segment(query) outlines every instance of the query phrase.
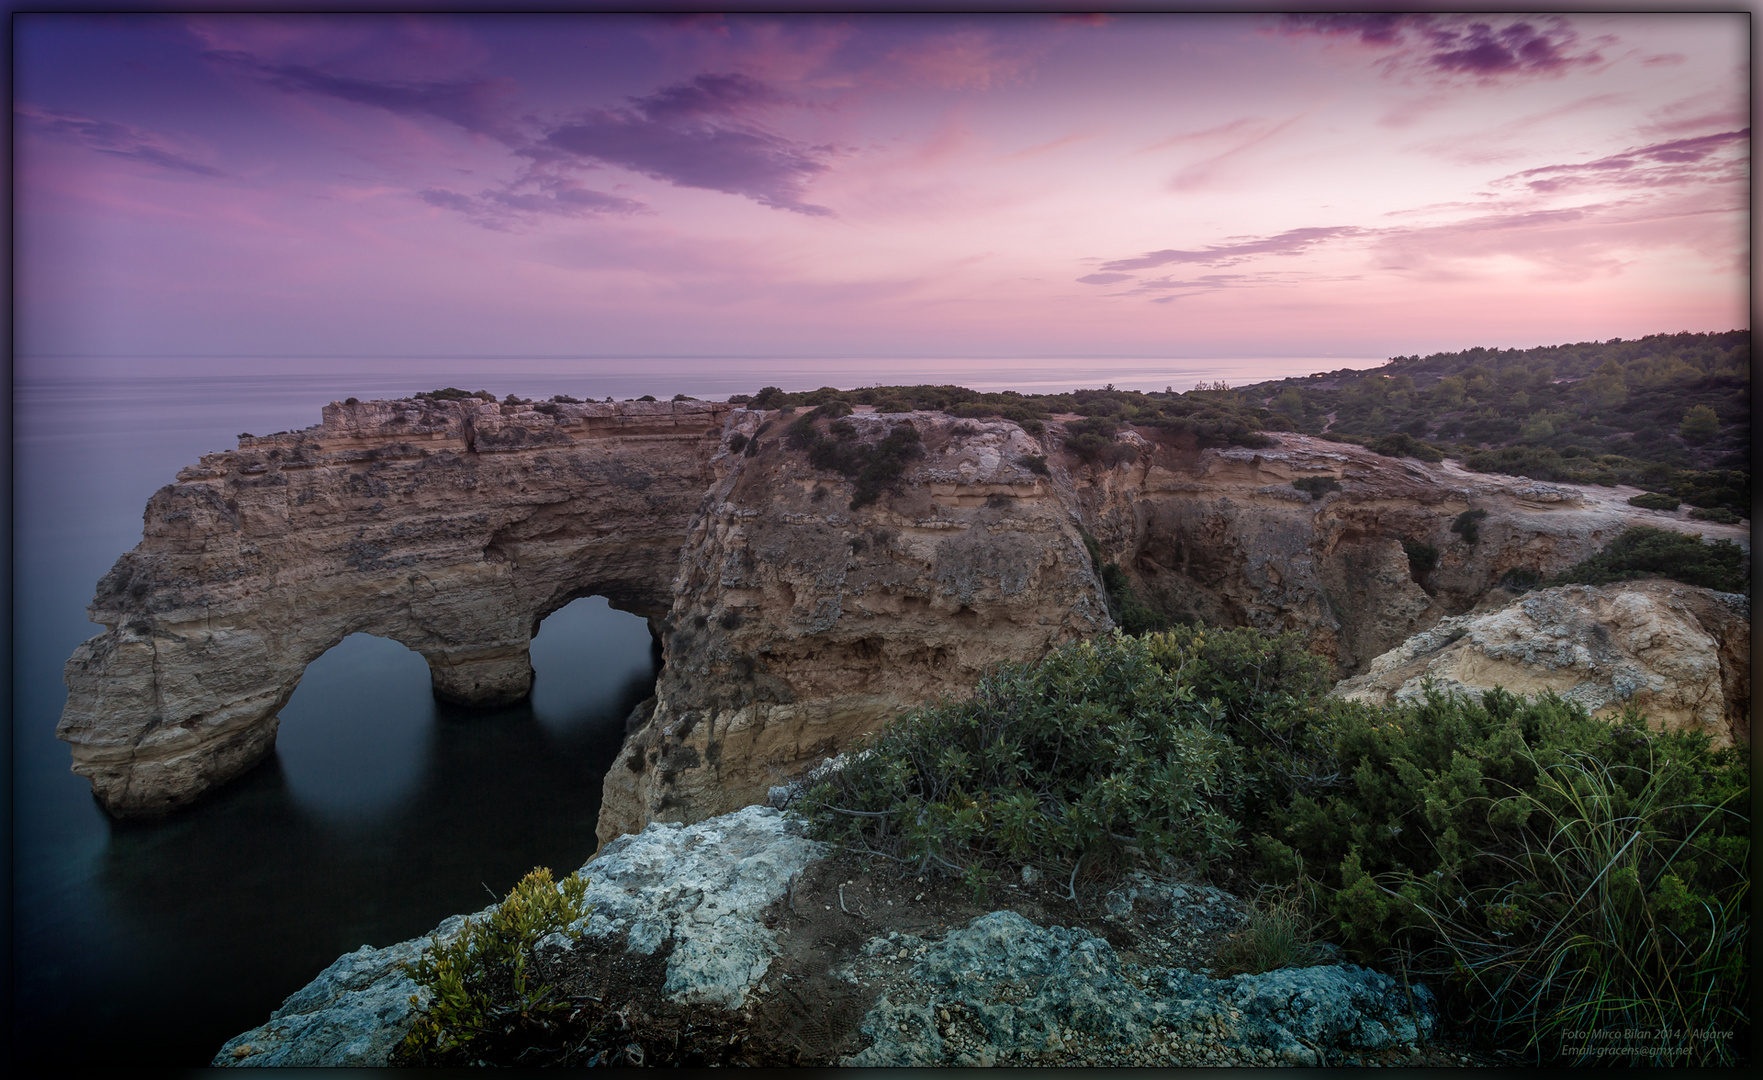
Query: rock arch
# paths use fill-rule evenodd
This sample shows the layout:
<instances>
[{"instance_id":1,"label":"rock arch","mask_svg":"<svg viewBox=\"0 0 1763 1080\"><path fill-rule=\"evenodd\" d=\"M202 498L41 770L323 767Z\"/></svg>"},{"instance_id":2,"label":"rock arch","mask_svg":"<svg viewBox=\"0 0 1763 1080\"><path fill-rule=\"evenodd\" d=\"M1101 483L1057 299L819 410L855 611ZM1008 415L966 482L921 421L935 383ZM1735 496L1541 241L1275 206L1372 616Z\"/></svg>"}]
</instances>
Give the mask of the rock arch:
<instances>
[{"instance_id":1,"label":"rock arch","mask_svg":"<svg viewBox=\"0 0 1763 1080\"><path fill-rule=\"evenodd\" d=\"M395 640L425 657L437 697L490 707L518 701L532 688L529 643L541 620L580 595L605 595L613 606L658 621L669 607L680 544L712 476L708 463L731 405L702 402L514 405L468 399L383 401L327 406L320 426L263 438L241 437L239 449L206 456L148 501L142 542L102 579L89 614L107 630L80 646L66 666L69 697L56 734L73 746L74 766L113 816L149 816L180 806L249 769L272 749L280 711L311 662L354 632Z\"/></svg>"}]
</instances>

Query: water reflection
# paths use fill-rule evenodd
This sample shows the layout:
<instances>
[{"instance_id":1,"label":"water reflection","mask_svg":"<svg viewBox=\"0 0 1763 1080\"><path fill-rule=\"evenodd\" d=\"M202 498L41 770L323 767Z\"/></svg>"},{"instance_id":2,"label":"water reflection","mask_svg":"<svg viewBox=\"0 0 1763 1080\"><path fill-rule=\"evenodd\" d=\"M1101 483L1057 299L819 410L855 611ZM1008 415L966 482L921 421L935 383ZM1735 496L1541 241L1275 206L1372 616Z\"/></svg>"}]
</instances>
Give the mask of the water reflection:
<instances>
[{"instance_id":1,"label":"water reflection","mask_svg":"<svg viewBox=\"0 0 1763 1080\"><path fill-rule=\"evenodd\" d=\"M397 642L355 633L310 664L288 704L282 710L276 750L292 798L304 809L319 816L345 820L371 819L391 808L409 794L421 775L434 725L434 708L428 666L421 656Z\"/></svg>"},{"instance_id":2,"label":"water reflection","mask_svg":"<svg viewBox=\"0 0 1763 1080\"><path fill-rule=\"evenodd\" d=\"M21 947L20 1017L27 1060L203 1065L226 1038L255 1025L340 953L415 936L451 913L478 910L537 864L572 870L593 852L602 777L618 752L627 713L652 690L656 671L646 624L597 600L580 601L546 622L534 644L535 696L529 703L486 713L434 702L422 658L394 643L357 634L313 664L284 717L279 754L214 796L160 823L110 823L108 841L93 861L94 909L72 918L52 918Z\"/></svg>"}]
</instances>

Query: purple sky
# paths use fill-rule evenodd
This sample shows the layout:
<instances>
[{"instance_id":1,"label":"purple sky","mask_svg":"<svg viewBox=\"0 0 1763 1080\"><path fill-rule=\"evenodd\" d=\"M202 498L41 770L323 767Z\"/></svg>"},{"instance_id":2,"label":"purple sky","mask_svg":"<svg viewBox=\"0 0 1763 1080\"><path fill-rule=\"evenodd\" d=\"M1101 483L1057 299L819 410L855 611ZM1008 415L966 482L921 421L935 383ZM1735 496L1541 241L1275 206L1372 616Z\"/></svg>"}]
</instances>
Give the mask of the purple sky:
<instances>
[{"instance_id":1,"label":"purple sky","mask_svg":"<svg viewBox=\"0 0 1763 1080\"><path fill-rule=\"evenodd\" d=\"M1747 326L1748 28L1740 15L1550 16L693 17L525 16L19 16L15 22L17 305L20 350L33 355L1379 356L1481 345L1510 346Z\"/></svg>"}]
</instances>

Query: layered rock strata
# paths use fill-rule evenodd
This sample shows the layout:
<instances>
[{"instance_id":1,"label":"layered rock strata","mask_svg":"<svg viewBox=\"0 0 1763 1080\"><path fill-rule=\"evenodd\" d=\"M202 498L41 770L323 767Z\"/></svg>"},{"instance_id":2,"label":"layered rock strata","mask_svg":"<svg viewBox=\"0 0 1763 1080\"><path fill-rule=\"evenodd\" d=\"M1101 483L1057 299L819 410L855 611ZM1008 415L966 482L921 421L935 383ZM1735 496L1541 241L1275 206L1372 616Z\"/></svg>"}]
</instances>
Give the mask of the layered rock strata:
<instances>
[{"instance_id":1,"label":"layered rock strata","mask_svg":"<svg viewBox=\"0 0 1763 1080\"><path fill-rule=\"evenodd\" d=\"M1062 641L1093 635L1111 626L1105 600L1083 542L1069 475L1041 476L1023 463L1042 448L1012 422L963 420L927 413L852 416L860 439L878 440L897 424L913 424L925 453L902 476L898 495L852 510L853 484L822 470L760 428L767 418L750 412L731 421L729 446L759 444L756 454L725 452L712 460L720 475L686 539L663 640L665 661L652 714L630 736L607 776L598 832L603 842L652 820L691 819L764 800L768 788L886 723L909 705L970 690L987 668L1001 662L1037 658Z\"/></svg>"},{"instance_id":2,"label":"layered rock strata","mask_svg":"<svg viewBox=\"0 0 1763 1080\"><path fill-rule=\"evenodd\" d=\"M784 447L761 413L735 413L724 452L712 460L720 475L683 548L656 699L640 716L606 782L598 834L603 842L652 820L690 820L761 800L770 787L918 702L967 691L990 663L1036 659L1057 643L1111 626L1095 563L1081 547L1087 531L1105 562L1118 562L1140 599L1174 618L1298 633L1348 675L1440 619L1511 598L1500 582L1543 578L1590 556L1631 524L1654 524L1747 539L1742 529L1689 522L1626 505L1630 490L1574 487L1382 456L1356 446L1283 433L1270 449L1197 450L1126 432L1138 459L1105 469L1063 453L1059 425L1037 441L1009 422L957 420L942 414L852 417L872 440L898 421L916 425L927 453L902 474L899 492L859 511L848 509L854 486ZM1291 483L1310 477L1340 485L1317 500ZM1045 476L1030 469L1028 455L1049 454ZM1436 557L1429 570L1409 556L1426 548ZM1480 511L1471 530L1452 527L1468 511ZM756 438L761 450L751 455L731 449Z\"/></svg>"},{"instance_id":3,"label":"layered rock strata","mask_svg":"<svg viewBox=\"0 0 1763 1080\"><path fill-rule=\"evenodd\" d=\"M163 812L242 772L272 748L277 715L309 662L354 631L397 639L427 658L438 696L483 705L517 700L531 684L526 648L539 620L575 597L596 593L649 618L664 647L663 675L605 782L602 841L658 820L691 822L763 799L767 788L924 700L965 692L991 664L1036 659L1054 646L1113 626L1100 568L1117 562L1141 601L1171 617L1300 633L1347 675L1436 622L1509 597L1500 582L1546 576L1585 558L1631 524L1653 524L1748 542L1748 532L1626 506L1631 491L1550 484L1377 455L1360 447L1282 433L1269 449L1198 449L1154 432L1124 431L1138 457L1109 469L1066 455L1059 421L1035 437L1011 422L922 413L848 416L857 443L875 444L901 423L912 425L922 449L872 503L853 509L856 484L786 444L790 416L698 402L518 406L470 400L332 404L318 428L242 441L238 450L207 456L149 502L142 543L102 580L90 612L106 628L68 661L69 700L58 731L107 810L123 816ZM1317 500L1292 484L1309 479L1337 486ZM1451 528L1466 511L1485 512L1470 530Z\"/></svg>"},{"instance_id":4,"label":"layered rock strata","mask_svg":"<svg viewBox=\"0 0 1763 1080\"><path fill-rule=\"evenodd\" d=\"M272 750L278 716L310 662L354 632L398 640L428 660L437 696L466 704L493 705L519 700L531 687L528 644L540 620L580 595L604 594L614 606L658 619L667 609L681 539L712 476L706 465L730 406L702 402L510 405L467 399L332 403L316 428L241 440L237 450L207 455L148 501L142 541L100 581L89 615L107 630L81 646L65 666L69 697L56 734L73 745L74 766L113 815L150 815L180 804L245 771Z\"/></svg>"},{"instance_id":5,"label":"layered rock strata","mask_svg":"<svg viewBox=\"0 0 1763 1080\"><path fill-rule=\"evenodd\" d=\"M1497 686L1516 694L1555 693L1602 717L1636 705L1658 729L1701 731L1718 747L1749 743L1750 598L1659 580L1617 583L1600 587L1568 586L1533 592L1496 611L1447 618L1372 661L1367 672L1341 683L1337 695L1379 704L1417 700L1430 689L1448 693L1479 693Z\"/></svg>"}]
</instances>

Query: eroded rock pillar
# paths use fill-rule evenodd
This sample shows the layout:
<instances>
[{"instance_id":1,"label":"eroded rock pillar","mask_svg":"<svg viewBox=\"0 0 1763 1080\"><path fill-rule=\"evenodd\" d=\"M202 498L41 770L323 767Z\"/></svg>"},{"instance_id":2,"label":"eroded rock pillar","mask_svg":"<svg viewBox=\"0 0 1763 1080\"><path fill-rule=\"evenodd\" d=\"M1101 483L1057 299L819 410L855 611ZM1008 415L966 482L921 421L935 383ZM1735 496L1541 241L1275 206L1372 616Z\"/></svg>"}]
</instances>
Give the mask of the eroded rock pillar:
<instances>
[{"instance_id":1,"label":"eroded rock pillar","mask_svg":"<svg viewBox=\"0 0 1763 1080\"><path fill-rule=\"evenodd\" d=\"M421 653L429 663L433 692L437 698L450 703L478 708L498 708L512 705L526 698L532 689L534 674L527 645L522 643L472 648L422 649Z\"/></svg>"},{"instance_id":2,"label":"eroded rock pillar","mask_svg":"<svg viewBox=\"0 0 1763 1080\"><path fill-rule=\"evenodd\" d=\"M156 816L194 800L200 794L249 770L273 750L280 708L285 705L306 665L275 656L258 633L237 631L185 632L146 625L118 628L83 643L66 664L65 676L70 693L56 735L72 745L73 771L90 779L95 795L108 813L121 817Z\"/></svg>"}]
</instances>

